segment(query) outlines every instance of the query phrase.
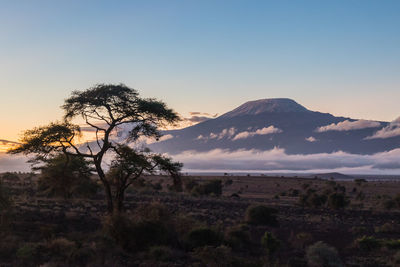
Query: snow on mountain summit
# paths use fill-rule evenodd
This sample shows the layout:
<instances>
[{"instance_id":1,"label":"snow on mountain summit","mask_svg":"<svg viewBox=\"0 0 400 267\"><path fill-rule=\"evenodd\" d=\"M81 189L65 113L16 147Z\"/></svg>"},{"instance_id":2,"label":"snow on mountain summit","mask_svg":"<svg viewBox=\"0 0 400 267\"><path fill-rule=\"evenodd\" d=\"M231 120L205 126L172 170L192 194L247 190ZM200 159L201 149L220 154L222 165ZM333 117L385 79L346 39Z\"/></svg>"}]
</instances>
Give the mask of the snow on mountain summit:
<instances>
[{"instance_id":1,"label":"snow on mountain summit","mask_svg":"<svg viewBox=\"0 0 400 267\"><path fill-rule=\"evenodd\" d=\"M264 99L252 101L248 101L235 109L220 116L226 118L247 115L257 115L263 113L271 113L294 112L306 112L310 111L295 101L291 99L285 98L272 98L270 99Z\"/></svg>"}]
</instances>

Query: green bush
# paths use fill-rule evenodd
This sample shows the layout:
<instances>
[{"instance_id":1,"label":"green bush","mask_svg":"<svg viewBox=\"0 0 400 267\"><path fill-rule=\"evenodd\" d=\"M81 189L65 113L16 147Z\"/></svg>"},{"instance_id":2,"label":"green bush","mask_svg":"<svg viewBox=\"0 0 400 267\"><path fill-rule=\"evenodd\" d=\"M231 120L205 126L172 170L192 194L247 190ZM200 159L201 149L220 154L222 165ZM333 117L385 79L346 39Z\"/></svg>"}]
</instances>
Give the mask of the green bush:
<instances>
[{"instance_id":1,"label":"green bush","mask_svg":"<svg viewBox=\"0 0 400 267\"><path fill-rule=\"evenodd\" d=\"M343 265L335 248L328 245L321 241L319 241L314 244L310 246L306 249L306 254L307 262L310 267L342 267Z\"/></svg>"},{"instance_id":2,"label":"green bush","mask_svg":"<svg viewBox=\"0 0 400 267\"><path fill-rule=\"evenodd\" d=\"M245 218L247 223L255 225L261 225L276 226L278 225L277 216L278 210L277 210L273 208L262 205L255 205L247 207Z\"/></svg>"},{"instance_id":3,"label":"green bush","mask_svg":"<svg viewBox=\"0 0 400 267\"><path fill-rule=\"evenodd\" d=\"M261 238L261 242L262 246L266 249L267 255L269 259L269 261L271 261L275 253L276 253L280 246L280 242L273 234L269 232L265 232L263 237Z\"/></svg>"},{"instance_id":4,"label":"green bush","mask_svg":"<svg viewBox=\"0 0 400 267\"><path fill-rule=\"evenodd\" d=\"M299 201L301 205L309 207L313 207L315 208L323 206L326 202L327 200L327 196L323 194L318 194L313 190L308 190L306 194L304 194L300 195Z\"/></svg>"},{"instance_id":5,"label":"green bush","mask_svg":"<svg viewBox=\"0 0 400 267\"><path fill-rule=\"evenodd\" d=\"M219 232L207 227L201 227L192 230L187 234L186 243L187 244L189 248L194 248L206 246L217 246L221 244L223 240L223 237Z\"/></svg>"},{"instance_id":6,"label":"green bush","mask_svg":"<svg viewBox=\"0 0 400 267\"><path fill-rule=\"evenodd\" d=\"M363 237L356 239L355 242L356 246L361 250L367 251L371 251L380 248L382 245L381 241L372 236L363 236Z\"/></svg>"},{"instance_id":7,"label":"green bush","mask_svg":"<svg viewBox=\"0 0 400 267\"><path fill-rule=\"evenodd\" d=\"M251 242L249 230L249 227L245 225L238 225L240 226L235 226L228 229L225 234L225 239L228 245L234 249L241 250L248 248L250 246Z\"/></svg>"},{"instance_id":8,"label":"green bush","mask_svg":"<svg viewBox=\"0 0 400 267\"><path fill-rule=\"evenodd\" d=\"M348 206L350 202L347 198L344 193L332 193L334 194L330 194L328 198L328 205L330 208L337 209L342 209Z\"/></svg>"},{"instance_id":9,"label":"green bush","mask_svg":"<svg viewBox=\"0 0 400 267\"><path fill-rule=\"evenodd\" d=\"M222 181L220 180L210 180L198 185L194 186L192 190L192 194L197 195L209 195L220 196L222 193Z\"/></svg>"}]
</instances>

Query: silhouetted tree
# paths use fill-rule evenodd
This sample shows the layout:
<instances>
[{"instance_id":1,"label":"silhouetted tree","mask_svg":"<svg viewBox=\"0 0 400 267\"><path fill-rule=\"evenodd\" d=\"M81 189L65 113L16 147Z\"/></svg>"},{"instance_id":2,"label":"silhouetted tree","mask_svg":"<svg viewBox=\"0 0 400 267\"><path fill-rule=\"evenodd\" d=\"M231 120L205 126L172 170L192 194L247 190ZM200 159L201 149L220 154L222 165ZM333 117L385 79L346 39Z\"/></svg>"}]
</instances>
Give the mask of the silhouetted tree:
<instances>
[{"instance_id":1,"label":"silhouetted tree","mask_svg":"<svg viewBox=\"0 0 400 267\"><path fill-rule=\"evenodd\" d=\"M87 196L94 195L99 187L96 184L91 178L93 169L93 165L89 161L82 157L78 156L70 156L60 152L60 153L45 159L35 159L32 163L42 164L38 167L34 167L35 170L39 170L41 173L38 180L38 184L39 190L50 196L60 196L66 198L70 198L74 196Z\"/></svg>"},{"instance_id":2,"label":"silhouetted tree","mask_svg":"<svg viewBox=\"0 0 400 267\"><path fill-rule=\"evenodd\" d=\"M133 144L142 137L161 138L160 127L177 122L179 119L178 115L163 102L150 98L140 98L137 91L122 84L100 84L83 91L74 91L71 97L67 98L62 107L65 112L64 121L52 123L46 126L35 128L25 132L19 146L11 150L10 153L34 154L38 157L46 158L62 151L66 155L83 157L91 160L102 183L105 191L108 211L112 213L119 204L114 204L122 197L115 195L124 191L113 190L111 180L106 176L103 166L105 154L109 153L113 156L117 155L112 168L118 168L115 166L125 166L130 164L136 168L129 177L151 170L150 165L154 166L153 171L164 163L162 169L171 173L178 188L178 177L181 165L175 163L161 155L152 154L144 157L151 152L147 150L130 149L126 154L127 147L119 145ZM70 122L77 117L81 117L85 122L88 128L95 133L95 141L78 144L81 136L81 127ZM123 139L118 135L122 129L128 133ZM131 163L127 164L130 159Z\"/></svg>"}]
</instances>

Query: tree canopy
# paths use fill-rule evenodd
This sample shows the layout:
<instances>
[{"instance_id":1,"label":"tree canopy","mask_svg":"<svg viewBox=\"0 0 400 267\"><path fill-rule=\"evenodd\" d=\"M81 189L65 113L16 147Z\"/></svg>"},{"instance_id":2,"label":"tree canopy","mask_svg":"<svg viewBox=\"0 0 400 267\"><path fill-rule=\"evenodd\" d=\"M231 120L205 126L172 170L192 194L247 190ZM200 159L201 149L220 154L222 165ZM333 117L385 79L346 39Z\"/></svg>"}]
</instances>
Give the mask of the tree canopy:
<instances>
[{"instance_id":1,"label":"tree canopy","mask_svg":"<svg viewBox=\"0 0 400 267\"><path fill-rule=\"evenodd\" d=\"M107 152L114 157L110 169L118 169L121 175L123 174L125 183L120 188L126 188L132 180L144 173L167 172L174 178L174 184L179 188L179 172L182 166L180 163L176 163L160 154L152 153L149 149L134 149L132 145L142 137L159 139L162 135L160 128L168 124L174 124L180 120L178 114L167 106L164 102L151 98L141 98L137 90L130 88L123 84L100 84L83 91L73 91L71 96L66 99L62 108L65 113L62 121L25 131L20 145L8 152L13 153L35 154L37 160L42 160L59 153L63 153L69 156L78 156L92 160L93 164L106 192L108 211L113 211L116 200L116 191L103 169L104 157ZM93 132L95 136L94 140L82 142L82 129ZM85 128L73 123L73 119L84 119ZM123 130L127 133L124 138L118 138L119 131ZM116 175L115 171L107 173L107 175ZM123 195L124 191L118 193Z\"/></svg>"}]
</instances>

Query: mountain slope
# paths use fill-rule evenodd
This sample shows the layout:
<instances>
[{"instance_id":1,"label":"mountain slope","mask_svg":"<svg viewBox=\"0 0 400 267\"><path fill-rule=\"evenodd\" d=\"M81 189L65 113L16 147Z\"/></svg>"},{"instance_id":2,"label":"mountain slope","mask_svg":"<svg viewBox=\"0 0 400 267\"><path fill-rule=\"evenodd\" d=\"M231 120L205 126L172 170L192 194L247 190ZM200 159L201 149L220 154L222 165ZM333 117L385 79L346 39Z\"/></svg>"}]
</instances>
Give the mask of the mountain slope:
<instances>
[{"instance_id":1,"label":"mountain slope","mask_svg":"<svg viewBox=\"0 0 400 267\"><path fill-rule=\"evenodd\" d=\"M371 135L379 129L388 125L388 122L365 122L372 125L354 127L354 130L335 131L331 130L318 132L317 129L328 125L341 123L352 125L357 121L353 119L342 117L336 117L330 114L311 111L290 99L280 98L276 99L265 99L248 102L231 111L224 114L215 119L211 119L193 126L178 130L167 131L164 133L174 137L164 141L152 144L151 148L158 151L174 154L189 150L200 151L206 151L218 149L236 150L240 149L247 150L269 150L275 147L283 148L289 154L300 154L329 153L337 151L343 151L358 154L368 154L395 149L400 143L400 138L378 139L366 140L365 138Z\"/></svg>"}]
</instances>

